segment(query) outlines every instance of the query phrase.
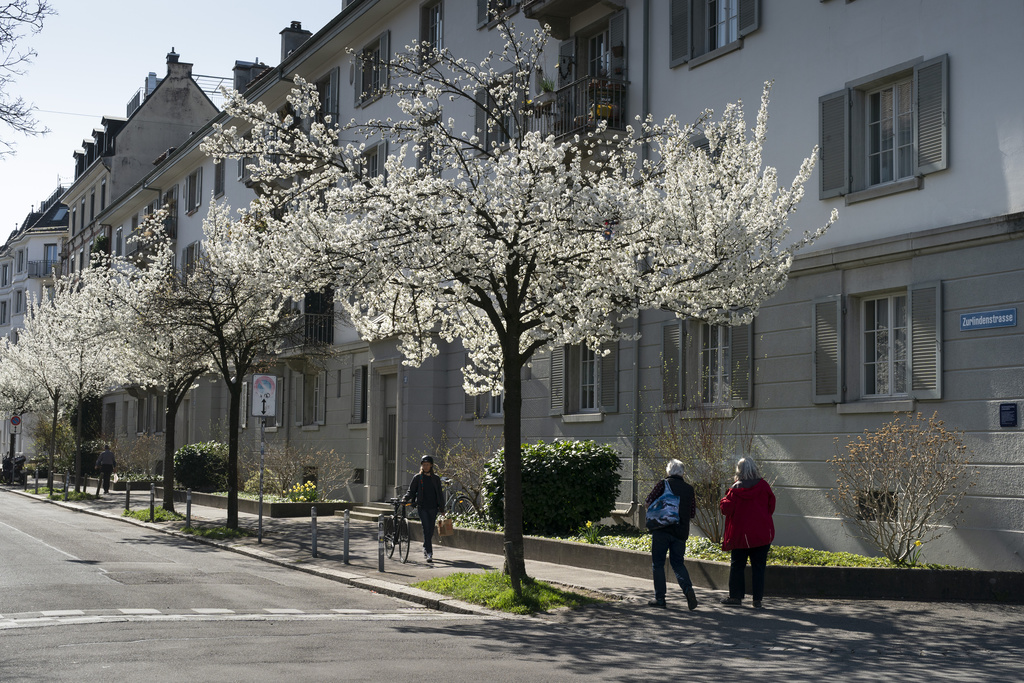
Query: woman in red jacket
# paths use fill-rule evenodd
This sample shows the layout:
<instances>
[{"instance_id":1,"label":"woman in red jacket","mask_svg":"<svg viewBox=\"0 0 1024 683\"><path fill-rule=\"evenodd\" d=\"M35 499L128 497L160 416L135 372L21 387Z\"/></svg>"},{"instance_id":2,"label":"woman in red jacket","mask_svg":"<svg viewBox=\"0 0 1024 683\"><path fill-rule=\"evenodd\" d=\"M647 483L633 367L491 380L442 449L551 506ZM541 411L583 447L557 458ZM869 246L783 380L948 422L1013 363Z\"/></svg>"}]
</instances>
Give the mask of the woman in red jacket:
<instances>
[{"instance_id":1,"label":"woman in red jacket","mask_svg":"<svg viewBox=\"0 0 1024 683\"><path fill-rule=\"evenodd\" d=\"M775 533L772 516L775 508L775 497L770 485L761 477L753 459L748 457L739 460L736 467L735 481L720 502L720 509L725 518L725 527L723 537L723 550L731 550L731 563L729 581L729 597L722 600L723 605L740 606L745 593L745 566L749 557L752 571L752 595L754 608L762 608L765 572L767 557Z\"/></svg>"}]
</instances>

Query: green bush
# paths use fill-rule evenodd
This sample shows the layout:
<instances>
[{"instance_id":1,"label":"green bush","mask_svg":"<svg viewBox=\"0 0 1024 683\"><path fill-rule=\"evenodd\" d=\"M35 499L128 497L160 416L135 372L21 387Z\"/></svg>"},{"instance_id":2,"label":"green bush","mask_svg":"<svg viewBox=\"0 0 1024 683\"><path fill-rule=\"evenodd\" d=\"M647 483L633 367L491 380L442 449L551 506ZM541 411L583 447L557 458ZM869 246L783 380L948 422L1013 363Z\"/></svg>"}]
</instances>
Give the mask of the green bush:
<instances>
[{"instance_id":1,"label":"green bush","mask_svg":"<svg viewBox=\"0 0 1024 683\"><path fill-rule=\"evenodd\" d=\"M175 477L179 487L209 492L227 489L227 462L228 446L222 443L211 441L182 446L174 454Z\"/></svg>"},{"instance_id":2,"label":"green bush","mask_svg":"<svg viewBox=\"0 0 1024 683\"><path fill-rule=\"evenodd\" d=\"M620 479L618 472L621 460L613 447L589 441L558 441L523 446L522 485L524 533L533 534L565 534L591 521L599 521L613 511ZM495 523L504 524L504 453L500 450L486 465L484 479L484 497L487 514Z\"/></svg>"}]
</instances>

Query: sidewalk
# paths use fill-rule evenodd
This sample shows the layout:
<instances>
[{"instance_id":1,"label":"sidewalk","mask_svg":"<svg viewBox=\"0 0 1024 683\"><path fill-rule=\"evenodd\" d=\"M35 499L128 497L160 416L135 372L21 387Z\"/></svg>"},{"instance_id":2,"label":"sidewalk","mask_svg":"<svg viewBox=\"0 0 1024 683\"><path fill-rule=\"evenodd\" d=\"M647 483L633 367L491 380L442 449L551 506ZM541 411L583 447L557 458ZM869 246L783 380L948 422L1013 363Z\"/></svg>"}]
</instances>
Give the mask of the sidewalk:
<instances>
[{"instance_id":1,"label":"sidewalk","mask_svg":"<svg viewBox=\"0 0 1024 683\"><path fill-rule=\"evenodd\" d=\"M352 520L349 529L349 564L344 563L344 521L341 515L319 516L317 520L317 558L312 557L312 526L310 518L263 518L262 544L256 536L220 541L209 540L177 531L185 525L183 521L149 523L123 517L125 497L123 492L88 501L47 501L73 510L119 520L240 553L266 561L407 600L432 608L450 612L508 617L509 615L410 587L417 582L458 572L501 571L503 556L448 547L435 534L434 543L434 563L424 562L421 542L413 540L407 563L384 557L384 572L379 571L377 524ZM651 580L557 564L526 560L529 577L552 583L598 593L607 598L645 604L654 594ZM191 511L193 526L224 527L227 519L226 510L192 504ZM131 500L132 510L149 510L149 494L134 490ZM257 515L239 512L239 526L256 533L259 522ZM43 496L34 496L31 484L27 493L19 489L6 489L11 492L43 500ZM718 600L717 592L702 590L702 601ZM176 503L176 512L185 515L185 504Z\"/></svg>"}]
</instances>

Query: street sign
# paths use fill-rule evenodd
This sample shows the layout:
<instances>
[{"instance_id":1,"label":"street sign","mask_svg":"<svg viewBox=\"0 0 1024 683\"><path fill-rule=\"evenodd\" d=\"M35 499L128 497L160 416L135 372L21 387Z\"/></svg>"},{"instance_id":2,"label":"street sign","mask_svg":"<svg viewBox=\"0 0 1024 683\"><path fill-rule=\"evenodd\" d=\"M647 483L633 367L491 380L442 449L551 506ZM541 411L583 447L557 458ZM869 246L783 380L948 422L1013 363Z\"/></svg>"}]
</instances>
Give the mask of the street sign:
<instances>
[{"instance_id":1,"label":"street sign","mask_svg":"<svg viewBox=\"0 0 1024 683\"><path fill-rule=\"evenodd\" d=\"M272 375L254 375L252 381L253 390L252 397L252 415L256 417L276 417L276 405L277 377Z\"/></svg>"},{"instance_id":2,"label":"street sign","mask_svg":"<svg viewBox=\"0 0 1024 683\"><path fill-rule=\"evenodd\" d=\"M10 422L12 426L18 426L21 424L21 420L20 416L16 415L14 415L10 418Z\"/></svg>"}]
</instances>

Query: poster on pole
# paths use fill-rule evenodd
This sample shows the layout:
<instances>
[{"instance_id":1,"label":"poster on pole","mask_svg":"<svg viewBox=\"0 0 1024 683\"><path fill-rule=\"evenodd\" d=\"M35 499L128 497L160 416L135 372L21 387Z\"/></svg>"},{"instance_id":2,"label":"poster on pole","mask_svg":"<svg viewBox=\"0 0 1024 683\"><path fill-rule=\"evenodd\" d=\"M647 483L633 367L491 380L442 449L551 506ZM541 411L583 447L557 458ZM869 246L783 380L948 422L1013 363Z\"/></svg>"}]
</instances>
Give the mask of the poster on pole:
<instances>
[{"instance_id":1,"label":"poster on pole","mask_svg":"<svg viewBox=\"0 0 1024 683\"><path fill-rule=\"evenodd\" d=\"M252 415L256 417L276 417L276 405L277 377L272 375L254 375L252 381Z\"/></svg>"}]
</instances>

